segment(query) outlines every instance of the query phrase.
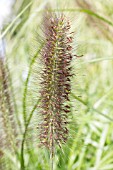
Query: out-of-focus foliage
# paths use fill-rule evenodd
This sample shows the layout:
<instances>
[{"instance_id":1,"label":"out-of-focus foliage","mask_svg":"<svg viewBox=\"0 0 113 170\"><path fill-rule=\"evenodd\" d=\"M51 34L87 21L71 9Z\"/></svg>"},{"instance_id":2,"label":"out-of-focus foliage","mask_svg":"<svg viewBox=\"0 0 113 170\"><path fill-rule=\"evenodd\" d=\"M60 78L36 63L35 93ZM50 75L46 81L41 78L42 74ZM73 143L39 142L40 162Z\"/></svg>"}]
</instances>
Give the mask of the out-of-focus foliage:
<instances>
[{"instance_id":1,"label":"out-of-focus foliage","mask_svg":"<svg viewBox=\"0 0 113 170\"><path fill-rule=\"evenodd\" d=\"M41 47L41 39L37 37L38 44L35 43L34 36L36 39L37 33L41 36L41 32L40 30L45 7L48 2L50 3L54 11L58 12L62 11L71 21L72 25L72 29L75 33L75 39L74 43L75 49L75 53L79 55L83 54L85 56L73 63L73 69L77 75L72 78L72 89L71 100L73 119L75 119L75 128L73 128L74 138L73 135L70 143L63 147L63 150L59 149L56 152L54 160L54 170L113 170L113 130L112 132L113 124L113 35L113 0L64 0L66 1L58 0L32 0L34 1L26 0L17 0L13 7L12 22L4 28L3 35L5 35L6 42L6 47L7 61L10 72L10 76L12 77L12 82L16 104L17 111L16 111L18 127L18 134L16 134L16 146L14 146L14 151L3 147L0 148L0 160L1 168L8 170L13 170L14 169L19 170L23 160L22 155L24 155L26 170L50 170L49 161L49 156L48 152L38 146L37 125L37 117L38 113L35 109L35 102L34 97L29 89L31 81L30 76L33 71L33 67L35 58L35 54ZM25 115L29 126L25 124L24 119ZM22 140L24 143L24 154L22 150ZM30 75L27 76L29 70Z\"/></svg>"}]
</instances>

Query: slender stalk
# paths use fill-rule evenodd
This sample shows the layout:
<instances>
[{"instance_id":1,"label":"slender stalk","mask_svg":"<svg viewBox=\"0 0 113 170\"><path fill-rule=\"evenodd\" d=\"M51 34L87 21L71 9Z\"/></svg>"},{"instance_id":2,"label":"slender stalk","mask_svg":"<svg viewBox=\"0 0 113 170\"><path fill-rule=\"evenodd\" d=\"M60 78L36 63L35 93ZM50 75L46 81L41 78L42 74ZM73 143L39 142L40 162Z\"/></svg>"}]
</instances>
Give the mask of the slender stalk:
<instances>
[{"instance_id":1,"label":"slender stalk","mask_svg":"<svg viewBox=\"0 0 113 170\"><path fill-rule=\"evenodd\" d=\"M37 102L33 108L29 116L28 120L27 121L26 112L26 101L27 97L28 85L32 69L32 67L36 59L38 54L39 54L41 49L42 49L43 45L44 44L42 44L38 51L36 53L31 61L28 74L25 84L24 94L23 97L23 114L25 126L25 130L23 134L23 139L21 145L21 170L24 170L25 168L24 153L24 146L27 132L29 124L31 120L33 114L38 104L39 100Z\"/></svg>"},{"instance_id":2,"label":"slender stalk","mask_svg":"<svg viewBox=\"0 0 113 170\"><path fill-rule=\"evenodd\" d=\"M50 153L50 170L53 170L53 148L52 146Z\"/></svg>"},{"instance_id":3,"label":"slender stalk","mask_svg":"<svg viewBox=\"0 0 113 170\"><path fill-rule=\"evenodd\" d=\"M51 138L50 143L50 164L51 170L53 170L53 165L54 151L54 141L53 137L54 133L53 128L53 121L51 121L50 132L51 135L50 140Z\"/></svg>"},{"instance_id":4,"label":"slender stalk","mask_svg":"<svg viewBox=\"0 0 113 170\"><path fill-rule=\"evenodd\" d=\"M21 170L24 170L25 168L24 154L24 147L27 133L28 127L32 118L33 114L37 107L40 101L40 99L38 99L38 100L34 106L30 114L26 124L25 130L23 134L23 138L21 146Z\"/></svg>"},{"instance_id":5,"label":"slender stalk","mask_svg":"<svg viewBox=\"0 0 113 170\"><path fill-rule=\"evenodd\" d=\"M26 81L25 80L25 85L23 97L23 115L25 125L26 123L26 118L27 120L26 113L26 106L27 108L26 103L28 89L28 85L31 73L32 69L32 67L37 57L37 56L40 52L44 44L41 45L41 46L34 56L30 64L29 69L28 75Z\"/></svg>"}]
</instances>

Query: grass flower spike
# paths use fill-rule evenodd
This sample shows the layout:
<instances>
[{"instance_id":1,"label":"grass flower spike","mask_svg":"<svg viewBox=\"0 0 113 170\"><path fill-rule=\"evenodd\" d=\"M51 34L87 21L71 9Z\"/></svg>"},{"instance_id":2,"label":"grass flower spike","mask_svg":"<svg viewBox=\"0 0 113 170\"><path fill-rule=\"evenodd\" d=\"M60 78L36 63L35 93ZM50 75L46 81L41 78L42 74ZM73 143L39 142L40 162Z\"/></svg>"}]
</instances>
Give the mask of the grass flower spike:
<instances>
[{"instance_id":1,"label":"grass flower spike","mask_svg":"<svg viewBox=\"0 0 113 170\"><path fill-rule=\"evenodd\" d=\"M40 90L41 97L41 101L40 108L41 106L41 111L40 111L42 119L40 125L39 124L40 136L39 134L41 144L45 146L51 150L51 154L53 155L54 151L54 147L57 143L60 146L67 141L68 137L68 114L70 111L70 106L67 104L69 100L69 95L71 88L70 83L70 79L72 75L71 72L72 49L72 40L73 42L72 32L70 32L70 24L69 22L63 14L59 16L56 15L58 14L49 13L49 11L44 19L44 29L43 27L44 35L44 46L41 52L42 59L43 65L43 70L41 76L41 92Z\"/></svg>"}]
</instances>

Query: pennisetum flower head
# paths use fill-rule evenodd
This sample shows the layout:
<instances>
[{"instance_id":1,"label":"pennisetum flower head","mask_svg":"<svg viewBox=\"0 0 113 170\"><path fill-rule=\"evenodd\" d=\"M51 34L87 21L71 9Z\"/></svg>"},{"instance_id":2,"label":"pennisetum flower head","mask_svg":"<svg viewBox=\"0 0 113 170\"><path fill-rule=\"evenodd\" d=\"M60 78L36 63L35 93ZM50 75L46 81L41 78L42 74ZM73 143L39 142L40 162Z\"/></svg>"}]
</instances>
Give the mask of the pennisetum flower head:
<instances>
[{"instance_id":1,"label":"pennisetum flower head","mask_svg":"<svg viewBox=\"0 0 113 170\"><path fill-rule=\"evenodd\" d=\"M54 13L49 13L49 11L44 19L43 31L44 33L44 46L41 52L41 54L43 65L43 69L41 75L41 91L40 89L41 100L40 109L41 121L38 128L39 128L39 136L41 144L45 146L50 149L50 148L54 148L54 145L57 144L61 147L61 144L66 142L68 138L68 114L70 111L70 106L67 104L69 100L69 96L71 88L70 83L70 79L72 75L71 72L72 50L72 43L73 41L72 32L70 32L70 24L66 17L62 14L60 16Z\"/></svg>"},{"instance_id":2,"label":"pennisetum flower head","mask_svg":"<svg viewBox=\"0 0 113 170\"><path fill-rule=\"evenodd\" d=\"M6 161L5 163L6 160L4 159L5 155L4 149L9 149L11 153L14 153L16 146L16 138L15 138L17 135L17 128L15 120L15 110L13 100L14 94L13 94L11 81L10 72L8 66L7 60L5 52L5 46L4 39L1 39L0 42L0 169L6 169L5 165Z\"/></svg>"}]
</instances>

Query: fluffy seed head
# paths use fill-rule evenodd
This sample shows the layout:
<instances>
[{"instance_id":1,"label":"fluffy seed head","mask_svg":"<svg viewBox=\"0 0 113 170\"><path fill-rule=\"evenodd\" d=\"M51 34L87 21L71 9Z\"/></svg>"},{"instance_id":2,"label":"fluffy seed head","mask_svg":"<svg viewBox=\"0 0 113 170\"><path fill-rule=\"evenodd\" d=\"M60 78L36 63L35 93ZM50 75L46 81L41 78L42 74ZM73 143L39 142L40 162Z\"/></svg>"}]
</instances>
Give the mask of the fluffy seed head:
<instances>
[{"instance_id":1,"label":"fluffy seed head","mask_svg":"<svg viewBox=\"0 0 113 170\"><path fill-rule=\"evenodd\" d=\"M70 24L68 20L66 19L64 15L56 16L58 15L54 14L48 13L45 18L44 21L44 25L43 29L44 33L44 46L41 52L42 60L44 68L43 69L41 76L41 88L40 92L41 96L41 102L40 106L41 110L40 112L42 119L40 120L42 120L39 126L40 136L39 134L41 144L47 146L45 147L50 148L53 144L57 143L59 145L66 142L68 138L68 126L67 128L68 120L68 114L70 111L70 106L67 104L64 105L64 103L68 103L69 99L69 94L71 89L70 84L70 79L72 75L71 72L71 66L70 66L72 58L72 43L73 39L72 34L70 31Z\"/></svg>"}]
</instances>

